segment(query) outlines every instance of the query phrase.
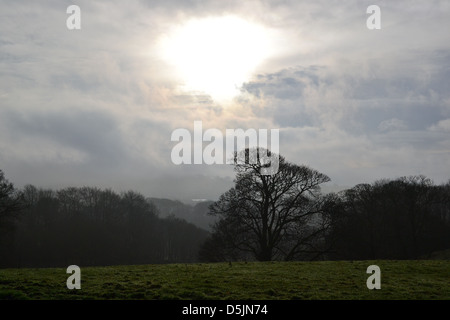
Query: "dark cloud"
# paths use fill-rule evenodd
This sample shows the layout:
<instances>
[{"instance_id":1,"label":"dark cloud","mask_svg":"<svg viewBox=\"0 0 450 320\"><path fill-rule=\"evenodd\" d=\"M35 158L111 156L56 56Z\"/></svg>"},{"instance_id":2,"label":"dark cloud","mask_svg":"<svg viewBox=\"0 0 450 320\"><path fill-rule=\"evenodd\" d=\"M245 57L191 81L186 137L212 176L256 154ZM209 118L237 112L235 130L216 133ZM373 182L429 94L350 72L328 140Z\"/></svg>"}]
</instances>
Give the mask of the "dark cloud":
<instances>
[{"instance_id":1,"label":"dark cloud","mask_svg":"<svg viewBox=\"0 0 450 320\"><path fill-rule=\"evenodd\" d=\"M309 86L318 86L320 82L318 71L323 68L316 66L303 67L299 66L288 69L285 69L275 73L267 74L261 74L257 76L257 80L243 84L242 91L247 92L259 98L262 97L272 96L275 98L283 100L288 100L297 99L301 97L305 88Z\"/></svg>"},{"instance_id":2,"label":"dark cloud","mask_svg":"<svg viewBox=\"0 0 450 320\"><path fill-rule=\"evenodd\" d=\"M50 141L62 146L72 148L84 153L88 156L88 162L92 164L116 165L126 158L126 146L119 128L118 122L115 118L108 114L97 111L84 111L76 110L61 112L44 112L29 111L25 113L10 111L2 114L2 121L8 128L10 135L14 137L16 143L20 146L20 141L28 137L37 138ZM37 144L36 148L40 148Z\"/></svg>"}]
</instances>

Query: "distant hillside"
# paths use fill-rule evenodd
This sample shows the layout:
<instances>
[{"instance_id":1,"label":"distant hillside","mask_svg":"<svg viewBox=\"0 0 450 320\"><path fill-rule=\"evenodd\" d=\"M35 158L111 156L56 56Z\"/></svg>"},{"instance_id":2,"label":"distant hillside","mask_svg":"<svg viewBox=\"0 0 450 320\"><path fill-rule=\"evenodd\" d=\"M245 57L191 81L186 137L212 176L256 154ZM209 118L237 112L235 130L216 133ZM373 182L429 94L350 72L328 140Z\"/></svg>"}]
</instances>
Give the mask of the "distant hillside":
<instances>
[{"instance_id":1,"label":"distant hillside","mask_svg":"<svg viewBox=\"0 0 450 320\"><path fill-rule=\"evenodd\" d=\"M211 226L218 218L208 215L208 208L214 201L206 200L208 201L198 201L194 200L190 203L177 200L173 200L165 198L159 198L149 197L148 199L154 203L159 211L161 219L172 215L178 218L182 219L210 232L211 230ZM345 189L348 189L349 187L334 185L326 185L322 187L322 193L338 192Z\"/></svg>"},{"instance_id":2,"label":"distant hillside","mask_svg":"<svg viewBox=\"0 0 450 320\"><path fill-rule=\"evenodd\" d=\"M161 198L147 198L153 202L159 211L160 217L164 218L172 215L178 218L183 219L197 226L206 230L211 231L211 225L215 222L216 218L211 216L207 214L209 205L213 203L213 201L205 201L199 202L194 205L189 205L177 200L173 200Z\"/></svg>"}]
</instances>

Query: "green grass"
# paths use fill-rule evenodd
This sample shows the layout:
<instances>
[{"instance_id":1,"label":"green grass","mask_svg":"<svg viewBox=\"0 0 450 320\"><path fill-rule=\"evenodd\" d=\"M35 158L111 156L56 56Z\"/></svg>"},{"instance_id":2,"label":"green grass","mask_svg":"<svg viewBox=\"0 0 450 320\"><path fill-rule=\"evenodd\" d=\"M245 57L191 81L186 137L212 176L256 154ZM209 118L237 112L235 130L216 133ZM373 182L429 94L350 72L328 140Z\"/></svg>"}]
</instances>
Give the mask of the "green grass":
<instances>
[{"instance_id":1,"label":"green grass","mask_svg":"<svg viewBox=\"0 0 450 320\"><path fill-rule=\"evenodd\" d=\"M295 299L444 299L450 299L450 261L442 261L419 260L420 261L374 261L304 262L233 263L231 268L228 263L200 264L145 265L137 266L81 267L81 290L68 290L66 286L67 275L65 268L23 269L0 269L0 299L165 299L231 299L235 300L248 299L252 300ZM366 281L369 276L366 272L367 266L377 264L381 269L381 290L367 290Z\"/></svg>"}]
</instances>

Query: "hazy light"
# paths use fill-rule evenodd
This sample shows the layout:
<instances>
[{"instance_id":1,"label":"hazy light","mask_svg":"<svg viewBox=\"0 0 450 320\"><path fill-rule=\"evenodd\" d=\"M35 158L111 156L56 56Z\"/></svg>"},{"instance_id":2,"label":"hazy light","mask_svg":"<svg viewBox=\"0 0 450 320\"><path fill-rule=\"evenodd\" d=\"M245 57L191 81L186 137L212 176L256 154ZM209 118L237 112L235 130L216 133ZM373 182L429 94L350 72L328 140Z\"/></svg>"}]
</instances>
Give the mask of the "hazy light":
<instances>
[{"instance_id":1,"label":"hazy light","mask_svg":"<svg viewBox=\"0 0 450 320\"><path fill-rule=\"evenodd\" d=\"M161 41L161 46L163 58L175 67L177 72L184 82L184 89L190 91L202 91L211 95L215 100L229 99L238 93L238 89L250 76L255 67L269 55L269 41L266 30L262 27L233 16L214 18L207 18L199 20L192 20L180 27Z\"/></svg>"}]
</instances>

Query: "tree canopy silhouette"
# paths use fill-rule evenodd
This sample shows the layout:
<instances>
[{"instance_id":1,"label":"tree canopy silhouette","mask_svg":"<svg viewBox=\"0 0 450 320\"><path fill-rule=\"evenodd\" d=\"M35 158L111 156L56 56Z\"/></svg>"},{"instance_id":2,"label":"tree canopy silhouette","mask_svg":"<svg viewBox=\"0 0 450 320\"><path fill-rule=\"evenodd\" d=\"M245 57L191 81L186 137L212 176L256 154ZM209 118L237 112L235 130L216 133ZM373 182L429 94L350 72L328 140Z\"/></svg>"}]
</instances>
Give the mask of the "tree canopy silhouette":
<instances>
[{"instance_id":1,"label":"tree canopy silhouette","mask_svg":"<svg viewBox=\"0 0 450 320\"><path fill-rule=\"evenodd\" d=\"M2 179L2 213L10 213L12 209L22 209L17 219L8 219L11 223L6 232L0 230L0 267L59 267L73 264L86 266L91 265L140 264L180 262L195 262L198 258L198 249L208 236L207 232L183 220L174 218L160 218L154 203L137 192L129 191L118 194L109 189L103 190L93 187L70 187L58 190L44 189L28 185L19 191L14 191L11 184ZM20 199L20 203L13 200Z\"/></svg>"},{"instance_id":2,"label":"tree canopy silhouette","mask_svg":"<svg viewBox=\"0 0 450 320\"><path fill-rule=\"evenodd\" d=\"M415 259L426 256L436 251L448 249L450 245L450 184L439 186L434 185L431 180L423 176L412 176L389 180L380 180L372 184L359 184L352 188L344 191L334 198L334 204L331 210L332 227L329 232L327 241L333 248L332 253L328 258L335 259Z\"/></svg>"},{"instance_id":3,"label":"tree canopy silhouette","mask_svg":"<svg viewBox=\"0 0 450 320\"><path fill-rule=\"evenodd\" d=\"M320 185L331 180L328 176L306 166L289 163L280 154L278 172L272 175L264 175L262 169L269 165L261 161L261 152L271 152L264 149L245 149L241 155L235 154L235 158L246 159L246 161L235 161L235 169L236 173L235 186L223 194L218 201L210 205L210 214L218 216L220 220L215 224L211 238L204 244L201 254L204 260L231 260L246 257L253 258L261 261L298 259L302 254L313 254L319 251L314 244L314 240L321 236L326 228L319 216L322 211L323 198L320 192Z\"/></svg>"},{"instance_id":4,"label":"tree canopy silhouette","mask_svg":"<svg viewBox=\"0 0 450 320\"><path fill-rule=\"evenodd\" d=\"M6 179L2 170L0 170L0 229L6 229L11 228L13 224L13 220L17 217L18 212L22 209L22 203L20 197L20 193L16 191L13 184Z\"/></svg>"}]
</instances>

